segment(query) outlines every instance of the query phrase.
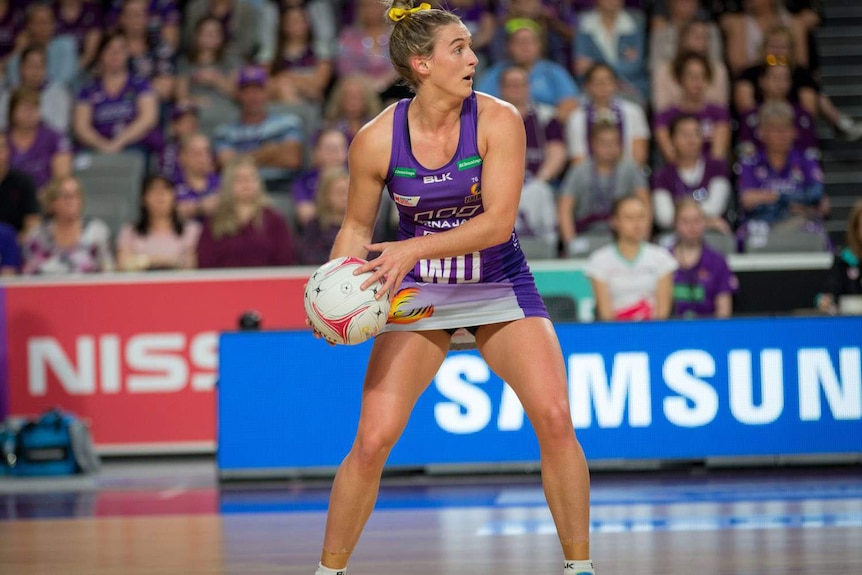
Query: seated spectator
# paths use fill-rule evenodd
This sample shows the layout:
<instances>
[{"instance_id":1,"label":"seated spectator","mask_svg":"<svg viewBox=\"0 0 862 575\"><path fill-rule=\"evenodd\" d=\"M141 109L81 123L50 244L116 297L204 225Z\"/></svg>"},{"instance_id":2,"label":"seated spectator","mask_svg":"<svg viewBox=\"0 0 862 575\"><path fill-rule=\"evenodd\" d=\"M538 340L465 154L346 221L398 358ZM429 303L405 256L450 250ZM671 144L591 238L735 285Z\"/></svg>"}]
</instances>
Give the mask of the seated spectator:
<instances>
[{"instance_id":1,"label":"seated spectator","mask_svg":"<svg viewBox=\"0 0 862 575\"><path fill-rule=\"evenodd\" d=\"M201 128L209 136L219 124L225 122L238 113L235 103L237 84L237 74L241 64L227 53L221 23L213 17L205 17L198 21L186 54L179 58L176 96L177 102L190 102L196 107Z\"/></svg>"},{"instance_id":2,"label":"seated spectator","mask_svg":"<svg viewBox=\"0 0 862 575\"><path fill-rule=\"evenodd\" d=\"M682 30L696 22L703 26L706 46L703 55L713 62L723 60L724 53L723 49L721 31L715 23L705 19L700 8L700 0L668 0L666 4L668 9L666 16L653 13L653 21L649 41L649 66L652 71L662 64L669 64L677 56L681 44Z\"/></svg>"},{"instance_id":3,"label":"seated spectator","mask_svg":"<svg viewBox=\"0 0 862 575\"><path fill-rule=\"evenodd\" d=\"M649 193L646 179L640 168L630 160L622 157L619 132L616 126L605 121L594 126L590 136L593 155L589 160L569 170L561 184L558 211L561 240L566 254L570 256L581 255L592 247L589 243L579 238L587 234L609 235L609 227L612 217L612 207L619 198L635 195L648 204Z\"/></svg>"},{"instance_id":4,"label":"seated spectator","mask_svg":"<svg viewBox=\"0 0 862 575\"><path fill-rule=\"evenodd\" d=\"M757 62L744 70L734 83L733 90L733 100L737 113L746 113L765 101L759 81L765 68L772 65L787 65L791 71L791 88L787 99L793 104L798 104L815 117L823 119L830 124L838 136L851 141L862 139L862 126L837 108L831 98L822 89L810 70L798 63L794 56L796 51L793 31L785 26L777 26L770 29L767 33Z\"/></svg>"},{"instance_id":5,"label":"seated spectator","mask_svg":"<svg viewBox=\"0 0 862 575\"><path fill-rule=\"evenodd\" d=\"M161 101L167 102L173 98L175 87L176 64L174 48L157 34L151 34L148 28L148 0L126 0L120 8L117 23L117 31L123 34L127 41L132 75L148 81Z\"/></svg>"},{"instance_id":6,"label":"seated spectator","mask_svg":"<svg viewBox=\"0 0 862 575\"><path fill-rule=\"evenodd\" d=\"M220 165L226 165L238 154L249 154L260 168L260 174L271 189L282 186L302 167L304 156L304 139L301 119L293 114L269 114L266 87L267 80L266 73L262 68L247 66L240 71L238 83L238 98L241 113L237 123L220 125L215 132L215 149Z\"/></svg>"},{"instance_id":7,"label":"seated spectator","mask_svg":"<svg viewBox=\"0 0 862 575\"><path fill-rule=\"evenodd\" d=\"M18 274L21 268L21 254L15 229L4 223L0 223L0 276L10 276Z\"/></svg>"},{"instance_id":8,"label":"seated spectator","mask_svg":"<svg viewBox=\"0 0 862 575\"><path fill-rule=\"evenodd\" d=\"M45 1L29 3L26 9L25 22L25 28L20 32L17 42L18 48L6 63L6 77L11 86L16 86L20 84L20 61L21 51L27 48L39 48L45 50L47 57L47 80L69 86L75 81L80 70L78 66L77 48L74 38L67 36L55 36L56 21L53 8L49 2Z\"/></svg>"},{"instance_id":9,"label":"seated spectator","mask_svg":"<svg viewBox=\"0 0 862 575\"><path fill-rule=\"evenodd\" d=\"M816 130L816 124L814 119L808 111L798 104L791 104L789 98L792 80L790 67L777 64L772 66L766 66L759 81L759 85L763 93L764 102L785 102L791 105L794 111L796 135L795 148L803 152L807 157L820 159L820 148ZM738 156L743 157L751 155L764 146L760 137L758 124L759 120L760 106L743 113L739 116L738 149Z\"/></svg>"},{"instance_id":10,"label":"seated spectator","mask_svg":"<svg viewBox=\"0 0 862 575\"><path fill-rule=\"evenodd\" d=\"M857 201L852 210L848 219L846 245L834 255L832 265L823 287L817 297L816 304L819 310L834 315L840 312L841 298L845 296L862 296L862 263L862 208L862 202Z\"/></svg>"},{"instance_id":11,"label":"seated spectator","mask_svg":"<svg viewBox=\"0 0 862 575\"><path fill-rule=\"evenodd\" d=\"M743 4L743 12L738 14L728 13L722 16L721 22L726 41L726 58L732 74L737 75L747 68L757 64L760 59L760 49L769 30L776 26L784 26L792 31L795 50L793 55L794 61L803 66L808 68L808 28L810 22L787 11L782 2L775 0L746 0Z\"/></svg>"},{"instance_id":12,"label":"seated spectator","mask_svg":"<svg viewBox=\"0 0 862 575\"><path fill-rule=\"evenodd\" d=\"M245 0L192 0L186 4L184 22L183 38L193 38L193 31L199 20L205 17L213 17L219 20L222 25L224 37L227 43L227 53L234 59L240 62L254 61L259 47L261 23L259 10L255 3Z\"/></svg>"},{"instance_id":13,"label":"seated spectator","mask_svg":"<svg viewBox=\"0 0 862 575\"><path fill-rule=\"evenodd\" d=\"M318 201L317 197L321 173L328 170L347 167L348 144L346 138L342 132L335 128L328 128L319 133L314 144L311 161L311 168L298 176L292 187L292 200L294 205L297 228L302 229L317 216Z\"/></svg>"},{"instance_id":14,"label":"seated spectator","mask_svg":"<svg viewBox=\"0 0 862 575\"><path fill-rule=\"evenodd\" d=\"M157 172L172 181L176 182L180 176L179 169L179 162L180 146L183 139L199 132L198 108L189 101L179 101L172 107L170 115L170 122L166 139L160 149L157 164Z\"/></svg>"},{"instance_id":15,"label":"seated spectator","mask_svg":"<svg viewBox=\"0 0 862 575\"><path fill-rule=\"evenodd\" d=\"M46 126L40 119L40 94L36 91L20 88L13 93L9 107L10 127L8 134L11 166L27 174L32 178L38 190L52 179L58 179L72 174L72 155L71 144L66 136Z\"/></svg>"},{"instance_id":16,"label":"seated spectator","mask_svg":"<svg viewBox=\"0 0 862 575\"><path fill-rule=\"evenodd\" d=\"M206 222L198 244L198 267L203 268L220 268L283 266L295 264L295 260L289 229L283 217L269 205L269 200L254 161L250 156L237 156L227 167L223 175L218 206L212 217Z\"/></svg>"},{"instance_id":17,"label":"seated spectator","mask_svg":"<svg viewBox=\"0 0 862 575\"><path fill-rule=\"evenodd\" d=\"M21 79L19 87L40 92L40 115L46 125L64 134L69 134L72 103L72 99L69 90L65 85L55 82L48 82L46 74L47 65L46 54L44 48L26 48L21 54L20 65L20 73ZM8 111L9 99L12 90L0 89L0 111ZM0 113L0 129L6 129L8 125L8 118L5 113Z\"/></svg>"},{"instance_id":18,"label":"seated spectator","mask_svg":"<svg viewBox=\"0 0 862 575\"><path fill-rule=\"evenodd\" d=\"M307 222L300 232L298 240L299 247L298 254L298 263L302 265L321 265L329 260L329 256L346 212L349 180L349 174L345 168L330 168L321 173L319 190L317 196L317 207L314 218Z\"/></svg>"},{"instance_id":19,"label":"seated spectator","mask_svg":"<svg viewBox=\"0 0 862 575\"><path fill-rule=\"evenodd\" d=\"M646 67L646 25L644 17L640 11L624 9L622 0L596 0L596 9L585 12L580 17L573 47L573 57L575 61L575 72L578 77L584 76L596 63L603 63L609 66L620 80L620 93L642 105L646 104L649 93L649 82Z\"/></svg>"},{"instance_id":20,"label":"seated spectator","mask_svg":"<svg viewBox=\"0 0 862 575\"><path fill-rule=\"evenodd\" d=\"M186 137L182 140L179 157L179 165L178 178L172 182L176 188L176 197L178 213L184 219L197 219L202 221L213 214L217 206L220 183L220 177L215 168L212 151L209 140L205 135L198 133Z\"/></svg>"},{"instance_id":21,"label":"seated spectator","mask_svg":"<svg viewBox=\"0 0 862 575\"><path fill-rule=\"evenodd\" d=\"M24 12L20 2L13 0L0 0L0 66L5 66L6 62L16 49L16 39L23 25L24 17Z\"/></svg>"},{"instance_id":22,"label":"seated spectator","mask_svg":"<svg viewBox=\"0 0 862 575\"><path fill-rule=\"evenodd\" d=\"M362 74L358 74L339 79L331 92L324 111L325 124L329 127L334 127L342 131L350 144L355 135L362 126L382 111L382 101L374 89L370 80Z\"/></svg>"},{"instance_id":23,"label":"seated spectator","mask_svg":"<svg viewBox=\"0 0 862 575\"><path fill-rule=\"evenodd\" d=\"M175 51L180 47L180 30L181 14L177 0L149 0L147 11L147 28L151 36L159 38L165 42ZM109 30L115 27L123 4L126 0L104 0L103 4L107 6L107 21Z\"/></svg>"},{"instance_id":24,"label":"seated spectator","mask_svg":"<svg viewBox=\"0 0 862 575\"><path fill-rule=\"evenodd\" d=\"M255 61L262 65L271 66L276 63L281 22L280 14L289 9L302 8L305 12L311 28L311 35L314 40L313 50L315 54L329 54L334 60L337 33L339 26L345 26L349 21L347 13L352 11L353 3L344 3L339 6L329 0L281 0L270 2L262 2L260 6L260 17L264 25L259 33L260 44ZM337 22L335 10L340 9Z\"/></svg>"},{"instance_id":25,"label":"seated spectator","mask_svg":"<svg viewBox=\"0 0 862 575\"><path fill-rule=\"evenodd\" d=\"M644 241L649 233L649 205L637 196L626 196L616 200L612 209L611 226L615 236L614 243L604 246L591 254L584 270L591 282L596 304L596 316L601 321L666 319L671 315L673 296L673 275L679 265L669 251Z\"/></svg>"},{"instance_id":26,"label":"seated spectator","mask_svg":"<svg viewBox=\"0 0 862 575\"><path fill-rule=\"evenodd\" d=\"M705 242L706 218L700 203L691 197L680 200L677 204L675 211L675 242L670 248L679 266L674 275L673 282L673 316L680 318L702 318L709 317L726 318L732 316L732 296L738 289L738 280L731 271L725 258L722 254L714 250Z\"/></svg>"},{"instance_id":27,"label":"seated spectator","mask_svg":"<svg viewBox=\"0 0 862 575\"><path fill-rule=\"evenodd\" d=\"M574 39L578 16L577 12L588 8L575 2L566 1L560 2L546 2L542 0L511 0L498 4L496 23L504 24L515 19L529 19L541 25L545 56L568 70L572 70L572 43ZM492 62L498 62L506 58L508 34L505 25L497 25L488 54Z\"/></svg>"},{"instance_id":28,"label":"seated spectator","mask_svg":"<svg viewBox=\"0 0 862 575\"><path fill-rule=\"evenodd\" d=\"M640 166L646 165L649 153L649 145L650 129L643 109L636 104L616 96L617 81L612 69L605 64L597 64L585 74L585 90L589 98L586 104L575 111L569 118L566 125L566 138L571 162L576 165L590 158L592 152L589 145L592 127L599 122L609 122L615 125L620 133L624 157L631 159Z\"/></svg>"},{"instance_id":29,"label":"seated spectator","mask_svg":"<svg viewBox=\"0 0 862 575\"><path fill-rule=\"evenodd\" d=\"M726 217L732 194L727 163L704 155L702 145L701 122L693 115L680 115L671 122L669 137L675 153L675 161L664 166L653 174L653 201L655 221L661 231L671 231L676 216L674 205L684 199L691 198L699 204L706 217L706 225L709 230L730 235L731 229Z\"/></svg>"},{"instance_id":30,"label":"seated spectator","mask_svg":"<svg viewBox=\"0 0 862 575\"><path fill-rule=\"evenodd\" d=\"M45 188L44 201L49 219L29 233L23 242L24 274L52 274L95 273L114 270L114 262L109 241L111 231L102 220L84 217L84 191L79 181L72 175L53 181Z\"/></svg>"},{"instance_id":31,"label":"seated spectator","mask_svg":"<svg viewBox=\"0 0 862 575\"><path fill-rule=\"evenodd\" d=\"M674 65L683 54L694 53L706 58L710 71L710 76L706 89L706 98L708 102L721 106L728 107L730 92L730 83L728 70L722 59L712 57L709 51L709 26L704 22L696 20L684 26L679 33L678 51L667 61L660 61L652 70L652 104L654 110L662 111L672 106L679 105L683 97L683 90L674 75Z\"/></svg>"},{"instance_id":32,"label":"seated spectator","mask_svg":"<svg viewBox=\"0 0 862 575\"><path fill-rule=\"evenodd\" d=\"M335 61L337 76L343 78L362 73L368 77L374 90L384 102L410 96L411 92L397 81L399 77L390 60L388 48L390 23L378 0L357 0L356 17L352 24L342 28L338 36L337 56Z\"/></svg>"},{"instance_id":33,"label":"seated spectator","mask_svg":"<svg viewBox=\"0 0 862 575\"><path fill-rule=\"evenodd\" d=\"M161 144L161 135L158 130L158 101L148 82L130 75L128 45L124 35L114 33L104 37L97 53L97 66L94 77L80 92L74 111L73 128L76 141L83 149L106 153L114 153L126 150L137 150L147 153L158 150Z\"/></svg>"},{"instance_id":34,"label":"seated spectator","mask_svg":"<svg viewBox=\"0 0 862 575\"><path fill-rule=\"evenodd\" d=\"M472 48L481 62L487 62L490 55L489 51L497 26L497 19L494 13L491 0L448 0L447 5L449 9L459 16L472 36ZM520 0L513 0L508 3L510 7Z\"/></svg>"},{"instance_id":35,"label":"seated spectator","mask_svg":"<svg viewBox=\"0 0 862 575\"><path fill-rule=\"evenodd\" d=\"M820 222L827 208L822 172L817 161L807 158L795 148L794 110L787 103L771 102L762 107L760 115L760 129L764 147L761 152L743 162L738 188L745 221L740 230L747 251L772 246L785 246L791 250L799 242L824 249L828 246L828 239Z\"/></svg>"},{"instance_id":36,"label":"seated spectator","mask_svg":"<svg viewBox=\"0 0 862 575\"><path fill-rule=\"evenodd\" d=\"M654 123L655 139L665 162L675 162L675 150L670 140L669 126L673 119L684 114L695 116L700 121L704 155L719 160L727 161L730 147L730 115L727 107L709 103L706 97L706 89L711 77L711 70L707 61L700 55L689 53L681 56L674 64L674 75L682 89L682 97L679 104L657 114Z\"/></svg>"},{"instance_id":37,"label":"seated spectator","mask_svg":"<svg viewBox=\"0 0 862 575\"><path fill-rule=\"evenodd\" d=\"M30 176L18 170L11 168L10 161L10 148L8 139L5 135L0 136L0 223L6 224L13 228L21 239L41 224L41 211L34 182Z\"/></svg>"},{"instance_id":38,"label":"seated spectator","mask_svg":"<svg viewBox=\"0 0 862 575\"><path fill-rule=\"evenodd\" d=\"M144 184L140 201L138 220L133 224L125 224L119 234L117 241L117 257L119 269L127 271L139 271L189 269L196 267L196 249L201 230L200 224L195 221L185 221L179 217L177 206L177 195L174 186L164 176L151 176Z\"/></svg>"},{"instance_id":39,"label":"seated spectator","mask_svg":"<svg viewBox=\"0 0 862 575\"><path fill-rule=\"evenodd\" d=\"M504 70L500 78L501 97L517 108L524 122L526 137L526 156L524 185L521 192L518 215L515 226L523 249L527 255L550 257L558 253L558 230L555 200L555 188L568 162L562 127L556 117L555 110L549 105L534 105L530 96L528 72L520 66L512 65Z\"/></svg>"},{"instance_id":40,"label":"seated spectator","mask_svg":"<svg viewBox=\"0 0 862 575\"><path fill-rule=\"evenodd\" d=\"M499 97L501 92L500 78L504 70L514 65L524 68L529 74L530 97L533 102L554 107L559 117L563 122L578 105L579 91L570 73L560 65L542 57L541 27L535 21L519 18L508 21L505 27L508 33L507 50L507 58L491 67L481 75L476 90Z\"/></svg>"},{"instance_id":41,"label":"seated spectator","mask_svg":"<svg viewBox=\"0 0 862 575\"><path fill-rule=\"evenodd\" d=\"M60 36L71 36L75 40L78 55L79 69L85 70L91 66L96 54L104 26L104 21L101 3L84 0L58 0L55 5L56 26L55 35Z\"/></svg>"},{"instance_id":42,"label":"seated spectator","mask_svg":"<svg viewBox=\"0 0 862 575\"><path fill-rule=\"evenodd\" d=\"M307 10L303 5L286 6L281 13L277 49L271 65L271 81L275 100L282 103L322 102L333 78L334 45L317 42L313 35L313 30Z\"/></svg>"}]
</instances>

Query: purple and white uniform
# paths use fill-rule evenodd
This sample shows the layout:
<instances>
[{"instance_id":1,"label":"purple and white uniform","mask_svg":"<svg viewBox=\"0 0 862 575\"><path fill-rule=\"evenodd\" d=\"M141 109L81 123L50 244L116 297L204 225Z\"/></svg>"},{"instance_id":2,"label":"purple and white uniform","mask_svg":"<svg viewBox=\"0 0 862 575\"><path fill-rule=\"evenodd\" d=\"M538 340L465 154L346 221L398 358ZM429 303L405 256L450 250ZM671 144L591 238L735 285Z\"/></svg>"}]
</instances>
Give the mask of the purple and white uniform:
<instances>
[{"instance_id":1,"label":"purple and white uniform","mask_svg":"<svg viewBox=\"0 0 862 575\"><path fill-rule=\"evenodd\" d=\"M71 143L66 136L40 123L34 140L28 149L20 149L16 147L11 137L8 138L10 153L10 165L32 177L38 189L50 181L52 174L51 166L53 158L57 154L71 152Z\"/></svg>"},{"instance_id":2,"label":"purple and white uniform","mask_svg":"<svg viewBox=\"0 0 862 575\"><path fill-rule=\"evenodd\" d=\"M510 240L492 247L455 257L420 261L397 289L385 331L413 331L462 328L532 317L549 317L535 284L514 229ZM477 99L474 92L462 105L459 143L454 157L445 165L433 170L422 166L413 155L410 144L407 112L411 99L400 100L394 111L392 149L386 184L399 212L398 240L448 231L483 213L481 182L482 162L477 143Z\"/></svg>"}]
</instances>

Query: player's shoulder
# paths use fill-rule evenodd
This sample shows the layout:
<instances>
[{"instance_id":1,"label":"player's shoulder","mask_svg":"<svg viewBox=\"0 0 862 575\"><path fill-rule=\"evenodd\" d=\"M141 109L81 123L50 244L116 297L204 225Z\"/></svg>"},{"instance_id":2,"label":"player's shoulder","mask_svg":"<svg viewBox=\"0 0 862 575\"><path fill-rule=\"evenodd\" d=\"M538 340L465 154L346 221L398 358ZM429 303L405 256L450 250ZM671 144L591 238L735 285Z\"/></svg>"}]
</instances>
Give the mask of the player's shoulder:
<instances>
[{"instance_id":1,"label":"player's shoulder","mask_svg":"<svg viewBox=\"0 0 862 575\"><path fill-rule=\"evenodd\" d=\"M372 154L385 153L385 157L388 158L392 143L394 115L396 104L391 104L363 126L355 135L350 146L351 155L360 154L365 157L371 157Z\"/></svg>"},{"instance_id":2,"label":"player's shoulder","mask_svg":"<svg viewBox=\"0 0 862 575\"><path fill-rule=\"evenodd\" d=\"M481 92L475 92L477 103L477 116L480 123L510 122L515 118L518 122L522 122L520 114L515 106L506 101L491 95Z\"/></svg>"}]
</instances>

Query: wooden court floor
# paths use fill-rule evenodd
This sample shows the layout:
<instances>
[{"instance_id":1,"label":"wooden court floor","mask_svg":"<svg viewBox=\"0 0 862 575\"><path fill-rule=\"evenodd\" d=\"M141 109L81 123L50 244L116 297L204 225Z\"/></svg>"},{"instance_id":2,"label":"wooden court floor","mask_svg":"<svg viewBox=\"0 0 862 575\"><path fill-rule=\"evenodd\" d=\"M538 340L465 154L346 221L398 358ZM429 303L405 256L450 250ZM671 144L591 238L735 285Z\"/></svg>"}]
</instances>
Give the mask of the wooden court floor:
<instances>
[{"instance_id":1,"label":"wooden court floor","mask_svg":"<svg viewBox=\"0 0 862 575\"><path fill-rule=\"evenodd\" d=\"M170 476L154 480L99 481L96 485L63 493L59 491L0 489L0 575L94 574L113 575L312 575L317 561L325 518L326 484L294 482L281 485L220 487ZM594 561L599 575L729 575L862 574L862 467L824 470L772 470L755 472L658 475L651 472L593 476L592 540ZM507 478L414 478L385 480L378 505L350 565L350 575L444 575L467 574L508 575L559 575L561 557L537 476Z\"/></svg>"}]
</instances>

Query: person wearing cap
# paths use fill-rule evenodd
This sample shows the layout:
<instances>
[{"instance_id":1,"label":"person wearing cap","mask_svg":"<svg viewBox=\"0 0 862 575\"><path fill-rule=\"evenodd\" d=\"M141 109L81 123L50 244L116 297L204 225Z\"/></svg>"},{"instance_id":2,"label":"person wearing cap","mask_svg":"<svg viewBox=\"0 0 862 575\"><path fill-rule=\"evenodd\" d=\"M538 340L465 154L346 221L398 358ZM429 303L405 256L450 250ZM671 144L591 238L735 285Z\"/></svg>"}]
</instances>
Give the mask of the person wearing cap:
<instances>
[{"instance_id":1,"label":"person wearing cap","mask_svg":"<svg viewBox=\"0 0 862 575\"><path fill-rule=\"evenodd\" d=\"M241 113L237 122L223 124L217 127L214 136L216 155L221 165L227 165L237 154L249 154L260 168L261 175L270 187L281 185L303 166L304 140L301 120L297 115L286 113L272 113L268 112L267 75L264 69L256 66L246 66L239 72L237 97Z\"/></svg>"},{"instance_id":2,"label":"person wearing cap","mask_svg":"<svg viewBox=\"0 0 862 575\"><path fill-rule=\"evenodd\" d=\"M508 36L507 48L508 58L489 68L482 76L477 85L477 90L497 97L501 96L500 81L504 71L513 64L523 67L529 72L530 96L534 103L549 105L556 108L558 116L563 122L578 105L579 90L572 76L565 68L554 62L542 57L542 27L531 19L517 18L508 21L505 26Z\"/></svg>"}]
</instances>

